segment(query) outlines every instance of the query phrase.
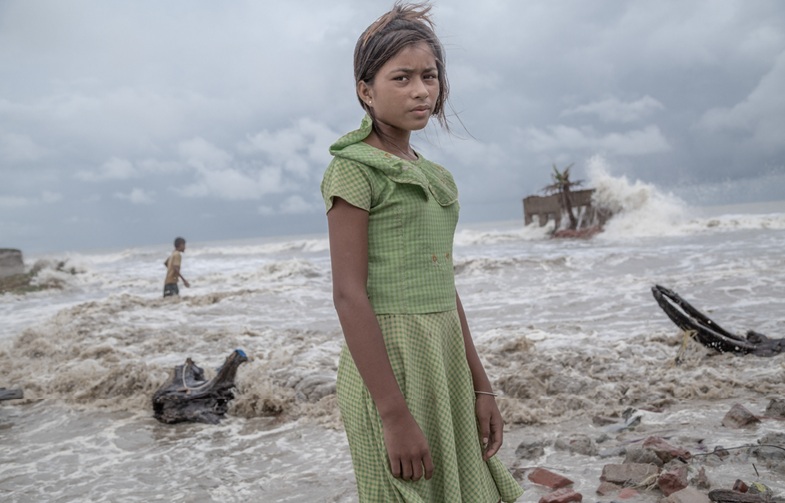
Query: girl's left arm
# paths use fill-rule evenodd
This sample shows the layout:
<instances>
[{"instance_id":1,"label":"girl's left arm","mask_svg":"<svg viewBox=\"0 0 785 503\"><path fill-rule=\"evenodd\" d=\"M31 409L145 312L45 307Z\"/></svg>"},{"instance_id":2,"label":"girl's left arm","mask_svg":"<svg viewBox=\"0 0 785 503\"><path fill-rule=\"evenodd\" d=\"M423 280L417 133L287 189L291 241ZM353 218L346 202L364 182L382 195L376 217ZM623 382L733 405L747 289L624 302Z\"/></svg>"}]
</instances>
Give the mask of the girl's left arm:
<instances>
[{"instance_id":1,"label":"girl's left arm","mask_svg":"<svg viewBox=\"0 0 785 503\"><path fill-rule=\"evenodd\" d=\"M503 442L503 421L494 396L482 393L476 393L475 410L478 421L480 438L484 450L482 458L486 461L497 453ZM466 317L460 298L456 291L456 302L463 335L467 360L473 380L474 390L489 393L493 392L490 382L475 348Z\"/></svg>"}]
</instances>

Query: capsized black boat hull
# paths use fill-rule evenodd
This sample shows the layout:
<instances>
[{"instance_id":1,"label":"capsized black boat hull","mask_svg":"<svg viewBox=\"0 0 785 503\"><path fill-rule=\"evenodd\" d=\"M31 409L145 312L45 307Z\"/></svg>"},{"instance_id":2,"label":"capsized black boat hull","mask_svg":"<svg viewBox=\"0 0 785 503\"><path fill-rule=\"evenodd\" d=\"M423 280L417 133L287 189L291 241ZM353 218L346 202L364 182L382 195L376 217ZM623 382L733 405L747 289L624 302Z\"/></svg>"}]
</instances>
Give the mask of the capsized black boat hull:
<instances>
[{"instance_id":1,"label":"capsized black boat hull","mask_svg":"<svg viewBox=\"0 0 785 503\"><path fill-rule=\"evenodd\" d=\"M763 334L750 330L746 333L746 337L739 336L724 329L694 307L671 290L660 285L654 285L651 292L658 304L669 318L682 330L694 333L697 340L705 346L720 352L729 352L741 355L751 354L757 356L774 356L785 352L785 339L772 339Z\"/></svg>"}]
</instances>

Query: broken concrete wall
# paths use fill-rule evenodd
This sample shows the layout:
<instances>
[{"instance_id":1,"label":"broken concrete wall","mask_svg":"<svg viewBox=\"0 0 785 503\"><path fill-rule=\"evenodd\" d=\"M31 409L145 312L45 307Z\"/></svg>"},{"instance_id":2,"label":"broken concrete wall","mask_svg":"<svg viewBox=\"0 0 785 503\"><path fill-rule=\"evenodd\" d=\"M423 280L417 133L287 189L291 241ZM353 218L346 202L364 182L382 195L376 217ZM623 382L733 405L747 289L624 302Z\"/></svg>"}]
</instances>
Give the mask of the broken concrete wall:
<instances>
[{"instance_id":1,"label":"broken concrete wall","mask_svg":"<svg viewBox=\"0 0 785 503\"><path fill-rule=\"evenodd\" d=\"M16 249L0 248L0 278L2 278L24 273L24 264L21 250Z\"/></svg>"},{"instance_id":2,"label":"broken concrete wall","mask_svg":"<svg viewBox=\"0 0 785 503\"><path fill-rule=\"evenodd\" d=\"M547 196L534 195L526 197L523 201L525 226L531 224L536 215L540 226L544 226L552 219L555 223L555 228L559 230L564 212L561 206L559 193ZM607 212L599 210L592 205L592 196L595 189L585 189L570 192L570 199L576 217L580 223L580 228L595 225L603 226L608 217Z\"/></svg>"}]
</instances>

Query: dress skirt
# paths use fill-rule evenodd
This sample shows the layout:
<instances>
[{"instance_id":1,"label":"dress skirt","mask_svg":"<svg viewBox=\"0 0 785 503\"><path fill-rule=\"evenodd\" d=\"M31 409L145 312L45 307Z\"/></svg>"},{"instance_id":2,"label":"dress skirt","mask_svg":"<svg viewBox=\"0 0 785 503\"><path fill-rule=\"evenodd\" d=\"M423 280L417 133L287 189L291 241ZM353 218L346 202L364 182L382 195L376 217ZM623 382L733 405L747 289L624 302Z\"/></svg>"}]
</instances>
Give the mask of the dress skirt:
<instances>
[{"instance_id":1,"label":"dress skirt","mask_svg":"<svg viewBox=\"0 0 785 503\"><path fill-rule=\"evenodd\" d=\"M377 315L394 373L411 412L427 438L434 465L433 478L414 482L394 478L390 471L379 414L346 346L342 350L338 373L337 390L339 405L350 448L360 501L370 503L402 502L411 503L492 503L513 501L522 494L522 489L502 463L495 456L487 462L483 461L475 413L475 397L457 310L436 313Z\"/></svg>"}]
</instances>

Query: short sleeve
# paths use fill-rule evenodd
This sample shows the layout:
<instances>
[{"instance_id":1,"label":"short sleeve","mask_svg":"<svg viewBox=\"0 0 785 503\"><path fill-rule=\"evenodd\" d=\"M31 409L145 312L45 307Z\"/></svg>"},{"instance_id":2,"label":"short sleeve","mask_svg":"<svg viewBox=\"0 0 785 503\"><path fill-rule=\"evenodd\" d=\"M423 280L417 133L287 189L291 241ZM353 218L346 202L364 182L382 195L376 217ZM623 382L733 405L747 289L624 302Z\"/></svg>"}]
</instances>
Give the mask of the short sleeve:
<instances>
[{"instance_id":1,"label":"short sleeve","mask_svg":"<svg viewBox=\"0 0 785 503\"><path fill-rule=\"evenodd\" d=\"M335 197L339 197L356 207L370 212L372 202L372 186L367 172L368 168L359 163L343 159L334 159L326 170L321 186L321 190L327 213L332 207Z\"/></svg>"}]
</instances>

